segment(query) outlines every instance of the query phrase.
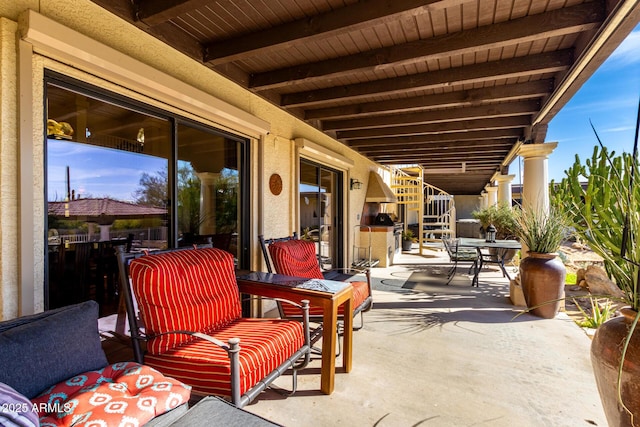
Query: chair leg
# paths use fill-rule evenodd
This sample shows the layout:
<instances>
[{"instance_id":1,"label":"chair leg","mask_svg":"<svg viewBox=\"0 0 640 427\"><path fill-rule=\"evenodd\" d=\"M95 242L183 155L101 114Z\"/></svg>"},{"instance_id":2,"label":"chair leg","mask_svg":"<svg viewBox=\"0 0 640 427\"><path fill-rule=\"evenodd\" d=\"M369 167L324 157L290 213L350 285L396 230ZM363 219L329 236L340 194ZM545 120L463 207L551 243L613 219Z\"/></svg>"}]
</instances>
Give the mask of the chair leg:
<instances>
[{"instance_id":1,"label":"chair leg","mask_svg":"<svg viewBox=\"0 0 640 427\"><path fill-rule=\"evenodd\" d=\"M453 279L454 275L450 275L446 283L446 285L449 285L450 283Z\"/></svg>"},{"instance_id":2,"label":"chair leg","mask_svg":"<svg viewBox=\"0 0 640 427\"><path fill-rule=\"evenodd\" d=\"M455 258L453 266L449 269L448 274L447 273L449 280L447 283L448 283L452 280L451 279L455 274L457 267L458 260L456 259Z\"/></svg>"},{"instance_id":3,"label":"chair leg","mask_svg":"<svg viewBox=\"0 0 640 427\"><path fill-rule=\"evenodd\" d=\"M337 339L338 349L337 353L334 357L339 357L341 354L341 342L339 338L339 331L337 331ZM315 346L311 346L310 351L315 354L322 355L322 349L318 347Z\"/></svg>"},{"instance_id":4,"label":"chair leg","mask_svg":"<svg viewBox=\"0 0 640 427\"><path fill-rule=\"evenodd\" d=\"M360 318L360 325L356 327L356 326L353 327L353 331L356 331L362 329L363 325L364 327L364 322L363 311L361 311L359 312Z\"/></svg>"},{"instance_id":5,"label":"chair leg","mask_svg":"<svg viewBox=\"0 0 640 427\"><path fill-rule=\"evenodd\" d=\"M270 384L269 388L277 393L282 396L287 397L292 396L297 390L297 384L298 386L297 377L298 369L294 368L292 370L292 389L288 390L284 388L276 386L275 384Z\"/></svg>"},{"instance_id":6,"label":"chair leg","mask_svg":"<svg viewBox=\"0 0 640 427\"><path fill-rule=\"evenodd\" d=\"M473 262L470 266L468 271L468 275L469 273L470 275L473 270L474 272L477 266L478 261L477 259L473 261Z\"/></svg>"}]
</instances>

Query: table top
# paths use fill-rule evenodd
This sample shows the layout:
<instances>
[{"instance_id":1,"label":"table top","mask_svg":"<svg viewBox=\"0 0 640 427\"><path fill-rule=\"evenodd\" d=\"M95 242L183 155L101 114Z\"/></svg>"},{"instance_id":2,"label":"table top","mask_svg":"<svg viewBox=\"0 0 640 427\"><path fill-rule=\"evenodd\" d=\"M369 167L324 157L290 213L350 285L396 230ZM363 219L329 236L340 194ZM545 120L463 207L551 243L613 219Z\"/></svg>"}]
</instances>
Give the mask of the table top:
<instances>
[{"instance_id":1,"label":"table top","mask_svg":"<svg viewBox=\"0 0 640 427\"><path fill-rule=\"evenodd\" d=\"M459 242L458 246L470 247L479 248L493 248L516 249L521 249L521 245L519 241L515 240L497 240L494 242L488 242L484 239L476 238L459 238Z\"/></svg>"},{"instance_id":2,"label":"table top","mask_svg":"<svg viewBox=\"0 0 640 427\"><path fill-rule=\"evenodd\" d=\"M279 274L260 272L253 272L246 274L241 274L237 276L237 280L262 283L278 287L283 287L301 290L306 290L332 294L337 293L350 286L348 282L320 279L312 279L289 276Z\"/></svg>"}]
</instances>

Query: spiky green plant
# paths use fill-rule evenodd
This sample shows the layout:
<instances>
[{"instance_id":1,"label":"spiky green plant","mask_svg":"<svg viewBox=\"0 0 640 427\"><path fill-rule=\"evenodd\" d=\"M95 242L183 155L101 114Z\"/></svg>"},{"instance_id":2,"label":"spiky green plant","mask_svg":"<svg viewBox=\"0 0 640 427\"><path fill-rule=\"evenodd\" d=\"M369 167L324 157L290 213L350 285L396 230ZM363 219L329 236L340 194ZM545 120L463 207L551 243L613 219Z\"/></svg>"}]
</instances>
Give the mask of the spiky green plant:
<instances>
[{"instance_id":1,"label":"spiky green plant","mask_svg":"<svg viewBox=\"0 0 640 427\"><path fill-rule=\"evenodd\" d=\"M618 368L617 391L618 402L629 413L633 425L633 415L622 399L622 375L629 344L640 319L640 298L638 292L640 265L640 246L636 240L640 229L640 187L636 181L638 164L637 156L626 153L616 157L614 152L609 153L604 146L596 146L591 159L586 161L586 166L582 165L577 154L574 165L565 172L567 176L556 187L552 181L552 196L557 204L561 205L569 217L577 235L589 245L591 249L603 258L606 271L623 293L623 298L610 298L630 305L637 314L622 345L621 362ZM640 108L636 128L636 142L640 126ZM586 180L586 186L581 185L581 180Z\"/></svg>"},{"instance_id":2,"label":"spiky green plant","mask_svg":"<svg viewBox=\"0 0 640 427\"><path fill-rule=\"evenodd\" d=\"M517 209L514 213L515 221L517 225L514 231L515 235L527 246L530 252L547 253L553 253L557 251L567 235L567 222L566 218L562 212L554 206L551 206L548 211L533 208L525 209Z\"/></svg>"},{"instance_id":3,"label":"spiky green plant","mask_svg":"<svg viewBox=\"0 0 640 427\"><path fill-rule=\"evenodd\" d=\"M551 194L554 204L562 207L576 233L592 250L603 258L605 269L610 277L623 292L623 302L628 304L635 310L640 309L640 297L638 293L638 273L640 261L640 247L637 243L637 237L640 230L640 185L631 185L633 163L637 162L632 155L625 153L617 157L614 152L609 153L606 148L595 146L591 159L587 159L586 165L582 165L577 155L573 166L566 171L566 177L557 185L551 184ZM625 243L626 253L622 258L621 249L623 245L623 229L627 219L629 234Z\"/></svg>"},{"instance_id":4,"label":"spiky green plant","mask_svg":"<svg viewBox=\"0 0 640 427\"><path fill-rule=\"evenodd\" d=\"M589 298L591 305L591 312L587 313L574 299L575 304L584 317L584 318L579 324L579 326L584 327L593 328L593 329L597 328L609 319L613 315L614 309L611 300L607 299L601 304L601 299L593 297Z\"/></svg>"}]
</instances>

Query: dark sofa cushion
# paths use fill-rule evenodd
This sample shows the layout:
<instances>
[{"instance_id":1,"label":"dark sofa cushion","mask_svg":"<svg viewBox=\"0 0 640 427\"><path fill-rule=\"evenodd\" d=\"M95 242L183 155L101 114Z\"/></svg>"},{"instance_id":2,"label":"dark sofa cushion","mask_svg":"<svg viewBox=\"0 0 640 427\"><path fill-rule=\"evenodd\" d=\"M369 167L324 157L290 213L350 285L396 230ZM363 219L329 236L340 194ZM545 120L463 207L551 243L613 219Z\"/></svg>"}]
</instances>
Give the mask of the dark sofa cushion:
<instances>
[{"instance_id":1,"label":"dark sofa cushion","mask_svg":"<svg viewBox=\"0 0 640 427\"><path fill-rule=\"evenodd\" d=\"M9 385L22 394L31 399L49 387L83 372L102 368L107 365L107 359L102 349L98 329L98 305L94 300L15 319L0 323L0 381Z\"/></svg>"}]
</instances>

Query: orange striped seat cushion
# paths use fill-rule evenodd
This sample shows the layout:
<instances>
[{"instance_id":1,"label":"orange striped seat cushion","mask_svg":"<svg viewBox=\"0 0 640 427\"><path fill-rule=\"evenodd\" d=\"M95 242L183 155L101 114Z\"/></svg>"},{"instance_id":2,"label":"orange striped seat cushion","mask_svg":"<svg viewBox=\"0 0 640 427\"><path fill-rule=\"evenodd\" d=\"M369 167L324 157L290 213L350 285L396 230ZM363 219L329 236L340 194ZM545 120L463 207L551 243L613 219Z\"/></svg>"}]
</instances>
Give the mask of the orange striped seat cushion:
<instances>
[{"instance_id":1,"label":"orange striped seat cushion","mask_svg":"<svg viewBox=\"0 0 640 427\"><path fill-rule=\"evenodd\" d=\"M211 331L230 323L241 317L241 304L235 276L233 257L230 253L214 248L178 251L140 257L131 262L130 271L132 286L146 329L147 334L151 336L166 332L178 330L199 331ZM152 354L163 354L177 346L195 340L192 336L184 334L169 334L150 339L147 346L147 351Z\"/></svg>"},{"instance_id":2,"label":"orange striped seat cushion","mask_svg":"<svg viewBox=\"0 0 640 427\"><path fill-rule=\"evenodd\" d=\"M225 342L231 337L239 337L241 349L239 355L241 369L240 374L240 393L242 394L276 368L304 344L302 323L275 319L239 319L214 333L215 337ZM202 393L230 396L230 364L226 352L218 347L203 340L197 340L185 343L161 355L146 355L144 362L167 375L192 386L194 391Z\"/></svg>"},{"instance_id":3,"label":"orange striped seat cushion","mask_svg":"<svg viewBox=\"0 0 640 427\"><path fill-rule=\"evenodd\" d=\"M313 279L323 279L324 277L317 261L314 242L301 240L286 240L288 241L275 242L269 245L269 250L276 273L292 276ZM359 307L370 295L369 288L367 282L350 282L353 287L353 299L352 304L354 308ZM300 310L293 306L286 303L282 305L282 309L286 317L300 317ZM322 307L310 306L310 316L322 316ZM340 305L338 315L343 315L344 311L344 307Z\"/></svg>"}]
</instances>

